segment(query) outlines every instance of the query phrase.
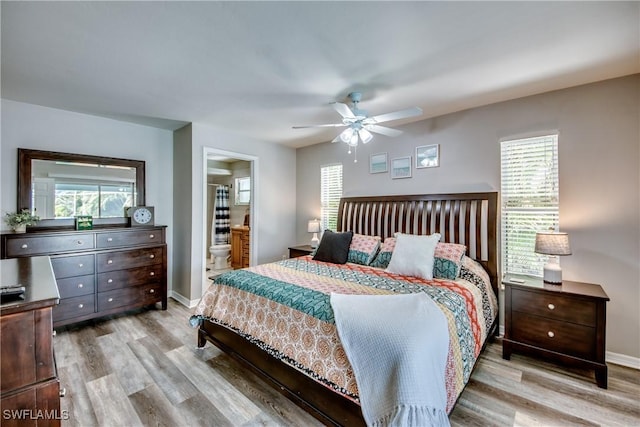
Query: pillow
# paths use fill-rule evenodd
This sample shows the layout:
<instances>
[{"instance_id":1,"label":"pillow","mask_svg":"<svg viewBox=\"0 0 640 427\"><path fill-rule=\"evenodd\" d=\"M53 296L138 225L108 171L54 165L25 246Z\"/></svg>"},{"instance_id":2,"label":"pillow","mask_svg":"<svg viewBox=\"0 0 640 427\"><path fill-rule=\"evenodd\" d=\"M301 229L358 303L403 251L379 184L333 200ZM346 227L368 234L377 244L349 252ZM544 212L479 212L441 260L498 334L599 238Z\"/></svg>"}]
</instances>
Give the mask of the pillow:
<instances>
[{"instance_id":1,"label":"pillow","mask_svg":"<svg viewBox=\"0 0 640 427\"><path fill-rule=\"evenodd\" d=\"M461 244L439 242L436 246L434 257L434 267L433 276L434 278L455 279L459 276L462 263L462 258L466 252L466 246Z\"/></svg>"},{"instance_id":2,"label":"pillow","mask_svg":"<svg viewBox=\"0 0 640 427\"><path fill-rule=\"evenodd\" d=\"M369 265L373 267L383 268L387 268L394 248L396 244L396 239L393 237L387 237L382 244L378 253L374 260Z\"/></svg>"},{"instance_id":3,"label":"pillow","mask_svg":"<svg viewBox=\"0 0 640 427\"><path fill-rule=\"evenodd\" d=\"M370 236L358 234L353 234L349 250L347 262L349 262L364 265L368 265L372 262L376 255L380 246L381 237L377 236Z\"/></svg>"},{"instance_id":4,"label":"pillow","mask_svg":"<svg viewBox=\"0 0 640 427\"><path fill-rule=\"evenodd\" d=\"M428 236L403 234L401 233L396 235L396 246L392 253L391 259L386 271L392 273L418 277L429 280L433 279L433 269L435 248L441 237L438 232Z\"/></svg>"},{"instance_id":5,"label":"pillow","mask_svg":"<svg viewBox=\"0 0 640 427\"><path fill-rule=\"evenodd\" d=\"M338 264L345 264L347 261L349 249L353 235L352 231L337 233L330 230L325 230L319 245L313 257L313 260L328 262Z\"/></svg>"}]
</instances>

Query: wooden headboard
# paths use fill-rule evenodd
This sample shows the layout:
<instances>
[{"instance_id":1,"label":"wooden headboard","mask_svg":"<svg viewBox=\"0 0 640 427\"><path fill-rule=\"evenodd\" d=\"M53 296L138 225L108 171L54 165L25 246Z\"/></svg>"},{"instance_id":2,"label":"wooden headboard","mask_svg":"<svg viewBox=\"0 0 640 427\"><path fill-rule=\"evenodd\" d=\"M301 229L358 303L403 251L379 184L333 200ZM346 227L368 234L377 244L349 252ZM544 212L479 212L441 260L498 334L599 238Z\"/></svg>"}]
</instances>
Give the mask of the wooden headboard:
<instances>
[{"instance_id":1,"label":"wooden headboard","mask_svg":"<svg viewBox=\"0 0 640 427\"><path fill-rule=\"evenodd\" d=\"M373 196L345 197L340 200L337 227L338 231L350 230L359 234L380 236L384 239L398 232L410 234L426 235L438 232L442 235L441 242L460 243L467 246L467 255L481 263L489 274L494 290L498 296L497 266L497 191L484 193L471 193L415 195Z\"/></svg>"}]
</instances>

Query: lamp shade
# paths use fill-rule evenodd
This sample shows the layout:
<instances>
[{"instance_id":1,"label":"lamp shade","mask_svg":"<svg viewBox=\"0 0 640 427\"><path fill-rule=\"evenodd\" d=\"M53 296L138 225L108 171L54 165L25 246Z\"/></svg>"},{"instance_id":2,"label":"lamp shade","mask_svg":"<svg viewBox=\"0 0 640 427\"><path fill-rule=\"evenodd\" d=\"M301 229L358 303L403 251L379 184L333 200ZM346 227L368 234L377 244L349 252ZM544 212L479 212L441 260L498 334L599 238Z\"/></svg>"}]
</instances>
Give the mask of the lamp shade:
<instances>
[{"instance_id":1,"label":"lamp shade","mask_svg":"<svg viewBox=\"0 0 640 427\"><path fill-rule=\"evenodd\" d=\"M316 219L312 220L309 220L308 223L308 232L311 233L317 233L321 231L320 226L320 221Z\"/></svg>"},{"instance_id":2,"label":"lamp shade","mask_svg":"<svg viewBox=\"0 0 640 427\"><path fill-rule=\"evenodd\" d=\"M535 249L533 250L537 253L542 254L558 256L571 255L571 248L569 242L568 234L560 232L536 232Z\"/></svg>"}]
</instances>

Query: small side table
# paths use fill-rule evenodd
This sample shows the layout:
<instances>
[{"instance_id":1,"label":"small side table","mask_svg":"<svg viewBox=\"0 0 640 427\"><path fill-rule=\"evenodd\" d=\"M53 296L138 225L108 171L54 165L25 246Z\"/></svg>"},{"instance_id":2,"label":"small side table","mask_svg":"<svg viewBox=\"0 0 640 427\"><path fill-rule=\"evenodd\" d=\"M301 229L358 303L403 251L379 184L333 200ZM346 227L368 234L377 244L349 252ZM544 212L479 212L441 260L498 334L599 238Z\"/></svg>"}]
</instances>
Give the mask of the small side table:
<instances>
[{"instance_id":1,"label":"small side table","mask_svg":"<svg viewBox=\"0 0 640 427\"><path fill-rule=\"evenodd\" d=\"M514 351L563 363L567 365L589 369L594 369L597 385L602 388L607 388L607 366L605 362L606 302L610 300L600 285L569 281L564 281L558 285L544 283L541 279L524 276L508 275L502 282L505 287L505 335L503 341L503 358L508 360Z\"/></svg>"},{"instance_id":2,"label":"small side table","mask_svg":"<svg viewBox=\"0 0 640 427\"><path fill-rule=\"evenodd\" d=\"M314 250L314 248L310 245L301 245L297 246L289 247L289 258L293 258L307 255L311 254Z\"/></svg>"}]
</instances>

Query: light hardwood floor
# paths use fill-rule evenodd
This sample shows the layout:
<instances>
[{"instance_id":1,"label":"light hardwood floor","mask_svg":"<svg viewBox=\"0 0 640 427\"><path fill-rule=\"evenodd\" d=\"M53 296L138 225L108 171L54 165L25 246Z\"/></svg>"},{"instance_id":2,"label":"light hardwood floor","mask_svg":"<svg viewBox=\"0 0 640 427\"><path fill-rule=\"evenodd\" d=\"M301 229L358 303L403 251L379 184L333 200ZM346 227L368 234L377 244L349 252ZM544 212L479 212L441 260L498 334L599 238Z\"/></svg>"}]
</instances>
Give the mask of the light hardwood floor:
<instances>
[{"instance_id":1,"label":"light hardwood floor","mask_svg":"<svg viewBox=\"0 0 640 427\"><path fill-rule=\"evenodd\" d=\"M196 331L188 326L190 310L170 299L168 311L142 310L58 329L54 342L60 382L68 393L61 401L61 409L68 411L69 419L62 422L65 426L316 426L320 423L209 343L204 349L196 349ZM501 344L497 341L489 344L482 354L469 382L450 417L452 426L569 426L573 425L640 426L640 371L609 364L609 386L608 390L598 389L593 380L593 373L566 369L560 366L517 355L506 361L501 359Z\"/></svg>"}]
</instances>

